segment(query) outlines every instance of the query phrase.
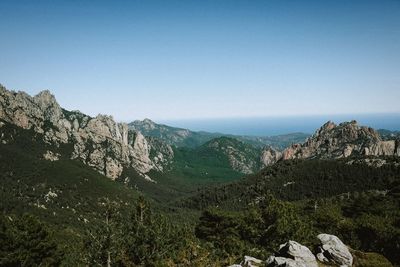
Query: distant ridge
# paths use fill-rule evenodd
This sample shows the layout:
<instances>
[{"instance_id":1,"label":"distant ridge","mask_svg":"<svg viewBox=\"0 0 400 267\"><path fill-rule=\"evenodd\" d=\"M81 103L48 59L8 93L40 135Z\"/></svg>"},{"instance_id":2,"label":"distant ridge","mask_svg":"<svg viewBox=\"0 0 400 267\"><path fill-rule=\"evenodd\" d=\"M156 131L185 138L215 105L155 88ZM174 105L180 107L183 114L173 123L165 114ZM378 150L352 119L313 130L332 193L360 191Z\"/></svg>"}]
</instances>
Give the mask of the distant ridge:
<instances>
[{"instance_id":1,"label":"distant ridge","mask_svg":"<svg viewBox=\"0 0 400 267\"><path fill-rule=\"evenodd\" d=\"M292 144L302 142L309 136L309 134L301 133L291 133L273 136L257 136L237 135L218 133L214 133L203 131L192 131L188 129L168 126L163 124L159 124L149 119L145 119L143 120L137 120L128 124L129 128L140 132L146 136L150 136L158 138L171 145L179 147L186 147L195 148L211 140L212 139L224 136L235 138L241 141L252 145L256 147L261 148L267 145L279 149L283 149Z\"/></svg>"},{"instance_id":2,"label":"distant ridge","mask_svg":"<svg viewBox=\"0 0 400 267\"><path fill-rule=\"evenodd\" d=\"M128 124L129 128L140 132L146 136L150 136L158 138L162 140L170 145L174 145L178 147L191 147L191 148L199 146L214 138L222 136L222 134L215 133L201 132L196 132L181 128L173 127L162 124L158 124L147 118L143 120L136 120Z\"/></svg>"}]
</instances>

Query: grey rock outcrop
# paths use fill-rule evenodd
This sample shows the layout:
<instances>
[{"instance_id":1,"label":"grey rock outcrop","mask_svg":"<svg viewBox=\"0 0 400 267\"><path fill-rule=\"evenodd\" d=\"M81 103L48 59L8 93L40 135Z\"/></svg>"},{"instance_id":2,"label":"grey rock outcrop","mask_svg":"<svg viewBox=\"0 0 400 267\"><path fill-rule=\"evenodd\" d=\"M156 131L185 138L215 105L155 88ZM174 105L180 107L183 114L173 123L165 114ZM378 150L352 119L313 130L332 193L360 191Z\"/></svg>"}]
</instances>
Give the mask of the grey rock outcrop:
<instances>
[{"instance_id":1,"label":"grey rock outcrop","mask_svg":"<svg viewBox=\"0 0 400 267\"><path fill-rule=\"evenodd\" d=\"M318 267L318 265L315 257L311 251L307 247L302 245L295 241L289 241L286 243L281 245L279 251L279 256L283 256L285 257L294 259L296 262L303 263L307 266L312 267Z\"/></svg>"},{"instance_id":2,"label":"grey rock outcrop","mask_svg":"<svg viewBox=\"0 0 400 267\"><path fill-rule=\"evenodd\" d=\"M144 177L150 178L145 174L152 170L162 171L173 158L172 148L165 144L157 144L150 142L139 132L129 131L127 124L115 122L111 116L99 115L94 118L88 116L77 111L69 111L63 110L49 91L43 91L33 97L23 92L12 92L0 85L0 120L15 125L24 129L31 129L38 133L43 134L43 139L46 143L58 146L65 144L71 144L73 148L69 158L79 160L103 174L112 179L118 178L122 173L124 168L131 167ZM56 158L48 153L43 158L51 160Z\"/></svg>"},{"instance_id":3,"label":"grey rock outcrop","mask_svg":"<svg viewBox=\"0 0 400 267\"><path fill-rule=\"evenodd\" d=\"M316 267L320 266L319 261L330 266L350 267L353 263L353 257L346 245L338 238L336 236L327 234L321 234L317 236L320 241L319 251L316 258L311 250L295 241L288 241L287 243L280 245L278 252L268 258L265 262L245 255L245 260L238 265L233 265L229 267L259 266L262 264L267 267ZM255 265L244 265L247 263L253 264Z\"/></svg>"},{"instance_id":4,"label":"grey rock outcrop","mask_svg":"<svg viewBox=\"0 0 400 267\"><path fill-rule=\"evenodd\" d=\"M272 164L280 160L297 159L311 159L315 158L326 159L333 159L346 158L352 156L400 156L400 140L382 140L378 132L372 128L358 125L356 121L346 122L337 125L330 121L328 121L309 138L302 144L295 144L287 148L280 153L270 148L266 148L263 152L262 161L267 166Z\"/></svg>"},{"instance_id":5,"label":"grey rock outcrop","mask_svg":"<svg viewBox=\"0 0 400 267\"><path fill-rule=\"evenodd\" d=\"M325 234L321 234L317 236L321 243L317 257L319 261L324 262L337 264L341 266L352 266L353 262L353 257L348 248L339 238L333 235Z\"/></svg>"},{"instance_id":6,"label":"grey rock outcrop","mask_svg":"<svg viewBox=\"0 0 400 267\"><path fill-rule=\"evenodd\" d=\"M295 241L289 241L286 243L281 245L277 255L269 257L267 261L267 266L273 267L278 266L285 266L318 267L316 259L312 252L306 247L302 245Z\"/></svg>"},{"instance_id":7,"label":"grey rock outcrop","mask_svg":"<svg viewBox=\"0 0 400 267\"><path fill-rule=\"evenodd\" d=\"M272 165L272 164L276 162L282 157L282 153L279 151L271 147L266 147L262 152L261 158L261 162L266 166Z\"/></svg>"}]
</instances>

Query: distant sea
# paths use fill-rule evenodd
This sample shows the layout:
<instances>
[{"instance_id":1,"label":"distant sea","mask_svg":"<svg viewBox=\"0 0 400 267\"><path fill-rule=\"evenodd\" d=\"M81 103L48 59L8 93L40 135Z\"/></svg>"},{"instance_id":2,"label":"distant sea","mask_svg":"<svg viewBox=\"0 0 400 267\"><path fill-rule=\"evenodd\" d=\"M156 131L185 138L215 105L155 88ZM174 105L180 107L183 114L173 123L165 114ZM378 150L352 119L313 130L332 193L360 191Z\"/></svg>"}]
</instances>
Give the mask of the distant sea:
<instances>
[{"instance_id":1,"label":"distant sea","mask_svg":"<svg viewBox=\"0 0 400 267\"><path fill-rule=\"evenodd\" d=\"M200 131L215 132L227 134L262 136L267 136L284 134L297 132L310 133L314 133L321 125L330 120L336 123L353 120L357 120L360 125L364 125L372 127L376 129L400 130L400 113L398 114L384 114L338 115L305 116L271 117L243 118L200 119L186 120L174 120L156 121L160 123L176 127L186 128L195 131Z\"/></svg>"}]
</instances>

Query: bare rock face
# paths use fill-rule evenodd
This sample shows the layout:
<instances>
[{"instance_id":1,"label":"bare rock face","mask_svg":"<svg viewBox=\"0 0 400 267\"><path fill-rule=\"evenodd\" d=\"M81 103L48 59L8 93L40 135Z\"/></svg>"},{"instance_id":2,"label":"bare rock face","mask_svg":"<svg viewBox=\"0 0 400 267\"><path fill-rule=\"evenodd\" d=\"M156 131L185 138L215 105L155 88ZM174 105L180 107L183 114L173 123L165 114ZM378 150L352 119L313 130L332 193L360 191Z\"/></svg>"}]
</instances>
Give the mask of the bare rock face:
<instances>
[{"instance_id":1,"label":"bare rock face","mask_svg":"<svg viewBox=\"0 0 400 267\"><path fill-rule=\"evenodd\" d=\"M60 113L61 109L49 93L48 91L44 91L34 97L31 97L27 94L23 92L12 92L5 89L4 87L0 86L0 118L7 122L12 123L22 128L27 129L33 128L37 132L43 133L44 122L47 120L57 123L60 118Z\"/></svg>"},{"instance_id":2,"label":"bare rock face","mask_svg":"<svg viewBox=\"0 0 400 267\"><path fill-rule=\"evenodd\" d=\"M100 142L107 140L105 139L110 139L114 140L123 145L128 145L128 128L126 124L116 123L111 116L102 115L98 115L95 119L90 119L84 129L95 141Z\"/></svg>"},{"instance_id":3,"label":"bare rock face","mask_svg":"<svg viewBox=\"0 0 400 267\"><path fill-rule=\"evenodd\" d=\"M271 165L276 162L282 157L282 153L279 151L271 147L267 147L262 151L261 160L262 163L267 166Z\"/></svg>"},{"instance_id":4,"label":"bare rock face","mask_svg":"<svg viewBox=\"0 0 400 267\"><path fill-rule=\"evenodd\" d=\"M332 122L328 121L309 138L302 144L295 144L287 148L280 153L267 148L263 152L262 162L267 166L272 164L280 160L297 159L310 159L314 158L327 159L331 159L346 158L354 155L361 156L400 156L399 140L382 140L378 132L372 128L358 125L356 121L346 122L337 125Z\"/></svg>"},{"instance_id":5,"label":"bare rock face","mask_svg":"<svg viewBox=\"0 0 400 267\"><path fill-rule=\"evenodd\" d=\"M55 97L47 90L45 90L33 97L33 100L42 112L44 119L53 123L54 124L58 124L60 120L64 119L63 118L63 113L61 108L59 105L56 101Z\"/></svg>"},{"instance_id":6,"label":"bare rock face","mask_svg":"<svg viewBox=\"0 0 400 267\"><path fill-rule=\"evenodd\" d=\"M133 153L132 155L134 159L133 163L136 169L140 170L140 172L145 173L149 172L152 168L152 162L150 158L150 147L145 137L139 132L136 135L136 136L135 140L133 144Z\"/></svg>"},{"instance_id":7,"label":"bare rock face","mask_svg":"<svg viewBox=\"0 0 400 267\"><path fill-rule=\"evenodd\" d=\"M293 259L298 263L305 265L303 266L312 267L318 267L318 265L315 257L311 251L306 247L302 245L295 241L289 241L286 243L281 245L278 254L281 258L282 257Z\"/></svg>"},{"instance_id":8,"label":"bare rock face","mask_svg":"<svg viewBox=\"0 0 400 267\"><path fill-rule=\"evenodd\" d=\"M43 138L46 143L58 146L62 144L72 144L73 148L70 158L79 160L103 174L113 179L118 178L126 167L131 167L144 176L152 169L160 171L173 159L172 148L167 145L158 145L164 149L159 151L156 157L150 158L151 153L155 149L142 134L128 131L128 124L115 122L111 116L102 115L92 118L77 111L66 111L61 108L52 94L46 90L33 97L23 92L12 92L0 85L0 120L13 124L24 129L32 129L38 133L43 134ZM49 160L55 159L55 154L47 153L43 157Z\"/></svg>"},{"instance_id":9,"label":"bare rock face","mask_svg":"<svg viewBox=\"0 0 400 267\"><path fill-rule=\"evenodd\" d=\"M325 234L321 234L316 237L320 240L321 244L319 248L319 252L317 255L318 259L322 262L331 263L337 264L341 266L352 266L353 262L353 257L348 248L339 238L333 235Z\"/></svg>"}]
</instances>

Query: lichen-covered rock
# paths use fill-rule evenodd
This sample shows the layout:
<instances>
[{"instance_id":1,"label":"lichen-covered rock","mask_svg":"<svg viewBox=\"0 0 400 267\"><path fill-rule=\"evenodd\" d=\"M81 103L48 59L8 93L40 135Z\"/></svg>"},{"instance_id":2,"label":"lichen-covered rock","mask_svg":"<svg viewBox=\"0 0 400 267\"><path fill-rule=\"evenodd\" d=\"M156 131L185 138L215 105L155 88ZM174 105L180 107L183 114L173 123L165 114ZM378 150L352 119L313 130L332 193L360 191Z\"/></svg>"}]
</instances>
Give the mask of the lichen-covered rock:
<instances>
[{"instance_id":1,"label":"lichen-covered rock","mask_svg":"<svg viewBox=\"0 0 400 267\"><path fill-rule=\"evenodd\" d=\"M337 264L341 266L352 266L353 262L353 257L348 248L339 238L333 235L325 234L319 234L317 237L321 243L317 257L321 262L329 262Z\"/></svg>"}]
</instances>

